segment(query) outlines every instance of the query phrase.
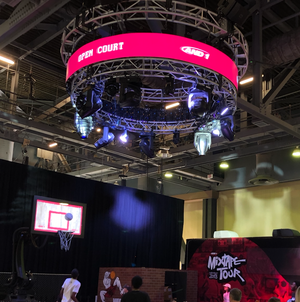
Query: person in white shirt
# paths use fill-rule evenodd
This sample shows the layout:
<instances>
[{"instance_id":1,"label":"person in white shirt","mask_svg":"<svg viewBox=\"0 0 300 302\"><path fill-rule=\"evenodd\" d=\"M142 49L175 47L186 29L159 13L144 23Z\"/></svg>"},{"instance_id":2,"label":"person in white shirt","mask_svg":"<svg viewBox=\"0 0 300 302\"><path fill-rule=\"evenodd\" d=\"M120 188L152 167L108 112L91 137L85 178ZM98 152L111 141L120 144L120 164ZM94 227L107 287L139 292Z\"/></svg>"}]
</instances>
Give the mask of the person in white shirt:
<instances>
[{"instance_id":1,"label":"person in white shirt","mask_svg":"<svg viewBox=\"0 0 300 302\"><path fill-rule=\"evenodd\" d=\"M223 302L229 302L230 300L230 293L231 285L229 283L225 283L227 284L223 285L225 293L224 291L223 296Z\"/></svg>"},{"instance_id":2,"label":"person in white shirt","mask_svg":"<svg viewBox=\"0 0 300 302\"><path fill-rule=\"evenodd\" d=\"M76 296L80 288L81 284L77 279L79 275L79 273L77 269L73 269L71 273L71 278L67 278L64 282L61 289L59 296L59 298L57 302L70 302L74 301L75 302L79 302Z\"/></svg>"}]
</instances>

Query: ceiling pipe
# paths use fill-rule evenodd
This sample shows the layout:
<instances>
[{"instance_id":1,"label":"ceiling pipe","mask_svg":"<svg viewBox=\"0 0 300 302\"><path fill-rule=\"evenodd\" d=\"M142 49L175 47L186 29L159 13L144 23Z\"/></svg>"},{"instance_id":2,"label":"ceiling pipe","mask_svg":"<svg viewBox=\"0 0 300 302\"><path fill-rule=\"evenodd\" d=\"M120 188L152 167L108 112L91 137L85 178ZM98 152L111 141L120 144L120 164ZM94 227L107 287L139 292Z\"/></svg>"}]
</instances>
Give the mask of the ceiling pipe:
<instances>
[{"instance_id":1,"label":"ceiling pipe","mask_svg":"<svg viewBox=\"0 0 300 302\"><path fill-rule=\"evenodd\" d=\"M295 29L278 36L276 36L271 39L264 44L264 55L265 59L269 61L268 63L276 66L294 61L300 57L300 27Z\"/></svg>"}]
</instances>

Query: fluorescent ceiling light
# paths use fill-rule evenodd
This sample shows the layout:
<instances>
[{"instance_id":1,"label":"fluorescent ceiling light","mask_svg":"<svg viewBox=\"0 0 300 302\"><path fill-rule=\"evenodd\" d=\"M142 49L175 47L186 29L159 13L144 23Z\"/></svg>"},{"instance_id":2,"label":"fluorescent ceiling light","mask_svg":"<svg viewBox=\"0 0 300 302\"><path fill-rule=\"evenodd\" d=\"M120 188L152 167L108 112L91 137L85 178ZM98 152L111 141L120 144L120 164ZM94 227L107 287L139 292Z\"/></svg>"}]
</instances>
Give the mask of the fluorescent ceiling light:
<instances>
[{"instance_id":1,"label":"fluorescent ceiling light","mask_svg":"<svg viewBox=\"0 0 300 302\"><path fill-rule=\"evenodd\" d=\"M14 61L11 60L2 56L0 56L0 60L7 63L12 65L13 63L14 65Z\"/></svg>"},{"instance_id":2,"label":"fluorescent ceiling light","mask_svg":"<svg viewBox=\"0 0 300 302\"><path fill-rule=\"evenodd\" d=\"M176 107L180 105L180 103L178 102L174 103L171 104L166 106L165 109L168 109Z\"/></svg>"},{"instance_id":3,"label":"fluorescent ceiling light","mask_svg":"<svg viewBox=\"0 0 300 302\"><path fill-rule=\"evenodd\" d=\"M57 142L53 142L55 141L51 142L50 142L48 146L48 147L52 148L58 145Z\"/></svg>"},{"instance_id":4,"label":"fluorescent ceiling light","mask_svg":"<svg viewBox=\"0 0 300 302\"><path fill-rule=\"evenodd\" d=\"M242 85L253 81L253 79L255 78L251 77L249 78L248 78L239 82L239 84L241 84Z\"/></svg>"},{"instance_id":5,"label":"fluorescent ceiling light","mask_svg":"<svg viewBox=\"0 0 300 302\"><path fill-rule=\"evenodd\" d=\"M221 162L220 167L220 168L225 169L227 169L229 166L227 162Z\"/></svg>"},{"instance_id":6,"label":"fluorescent ceiling light","mask_svg":"<svg viewBox=\"0 0 300 302\"><path fill-rule=\"evenodd\" d=\"M165 177L170 178L174 175L173 174L169 172L166 172L165 175Z\"/></svg>"},{"instance_id":7,"label":"fluorescent ceiling light","mask_svg":"<svg viewBox=\"0 0 300 302\"><path fill-rule=\"evenodd\" d=\"M294 157L300 157L300 150L298 146L294 149L294 150L292 154Z\"/></svg>"}]
</instances>

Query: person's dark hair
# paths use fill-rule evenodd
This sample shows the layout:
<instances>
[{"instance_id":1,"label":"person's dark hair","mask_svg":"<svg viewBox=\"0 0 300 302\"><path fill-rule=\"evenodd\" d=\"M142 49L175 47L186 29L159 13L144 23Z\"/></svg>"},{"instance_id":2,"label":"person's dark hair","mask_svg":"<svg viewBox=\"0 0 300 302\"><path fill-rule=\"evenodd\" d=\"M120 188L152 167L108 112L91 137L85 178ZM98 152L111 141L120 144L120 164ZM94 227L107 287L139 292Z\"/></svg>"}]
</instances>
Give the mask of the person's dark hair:
<instances>
[{"instance_id":1,"label":"person's dark hair","mask_svg":"<svg viewBox=\"0 0 300 302\"><path fill-rule=\"evenodd\" d=\"M295 283L297 287L297 289L300 285L300 281L294 281L292 282L296 282Z\"/></svg>"},{"instance_id":2,"label":"person's dark hair","mask_svg":"<svg viewBox=\"0 0 300 302\"><path fill-rule=\"evenodd\" d=\"M142 278L139 276L134 276L131 281L132 286L136 289L139 289L143 283Z\"/></svg>"},{"instance_id":3,"label":"person's dark hair","mask_svg":"<svg viewBox=\"0 0 300 302\"><path fill-rule=\"evenodd\" d=\"M79 275L79 273L77 269L73 269L71 272L71 274L72 278L77 279L77 278Z\"/></svg>"},{"instance_id":4,"label":"person's dark hair","mask_svg":"<svg viewBox=\"0 0 300 302\"><path fill-rule=\"evenodd\" d=\"M276 297L273 297L269 298L268 302L280 302L280 299Z\"/></svg>"},{"instance_id":5,"label":"person's dark hair","mask_svg":"<svg viewBox=\"0 0 300 302\"><path fill-rule=\"evenodd\" d=\"M230 291L230 296L232 300L236 301L240 301L242 296L242 293L240 289L236 288L232 288Z\"/></svg>"}]
</instances>

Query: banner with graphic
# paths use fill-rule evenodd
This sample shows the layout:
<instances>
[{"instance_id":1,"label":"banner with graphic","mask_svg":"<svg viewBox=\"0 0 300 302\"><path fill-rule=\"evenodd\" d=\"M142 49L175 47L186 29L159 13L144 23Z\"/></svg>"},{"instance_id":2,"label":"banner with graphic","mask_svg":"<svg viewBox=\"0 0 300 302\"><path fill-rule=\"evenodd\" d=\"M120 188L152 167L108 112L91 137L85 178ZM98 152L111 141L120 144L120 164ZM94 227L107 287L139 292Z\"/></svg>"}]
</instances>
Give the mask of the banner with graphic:
<instances>
[{"instance_id":1,"label":"banner with graphic","mask_svg":"<svg viewBox=\"0 0 300 302\"><path fill-rule=\"evenodd\" d=\"M259 238L235 238L213 239L191 239L187 240L186 256L187 270L198 270L198 289L197 302L204 301L224 302L225 296L226 288L239 288L242 292L242 301L261 302L266 302L269 298L274 297L279 298L281 302L287 302L292 296L291 283L300 280L300 237L279 238L267 237L261 237Z\"/></svg>"}]
</instances>

